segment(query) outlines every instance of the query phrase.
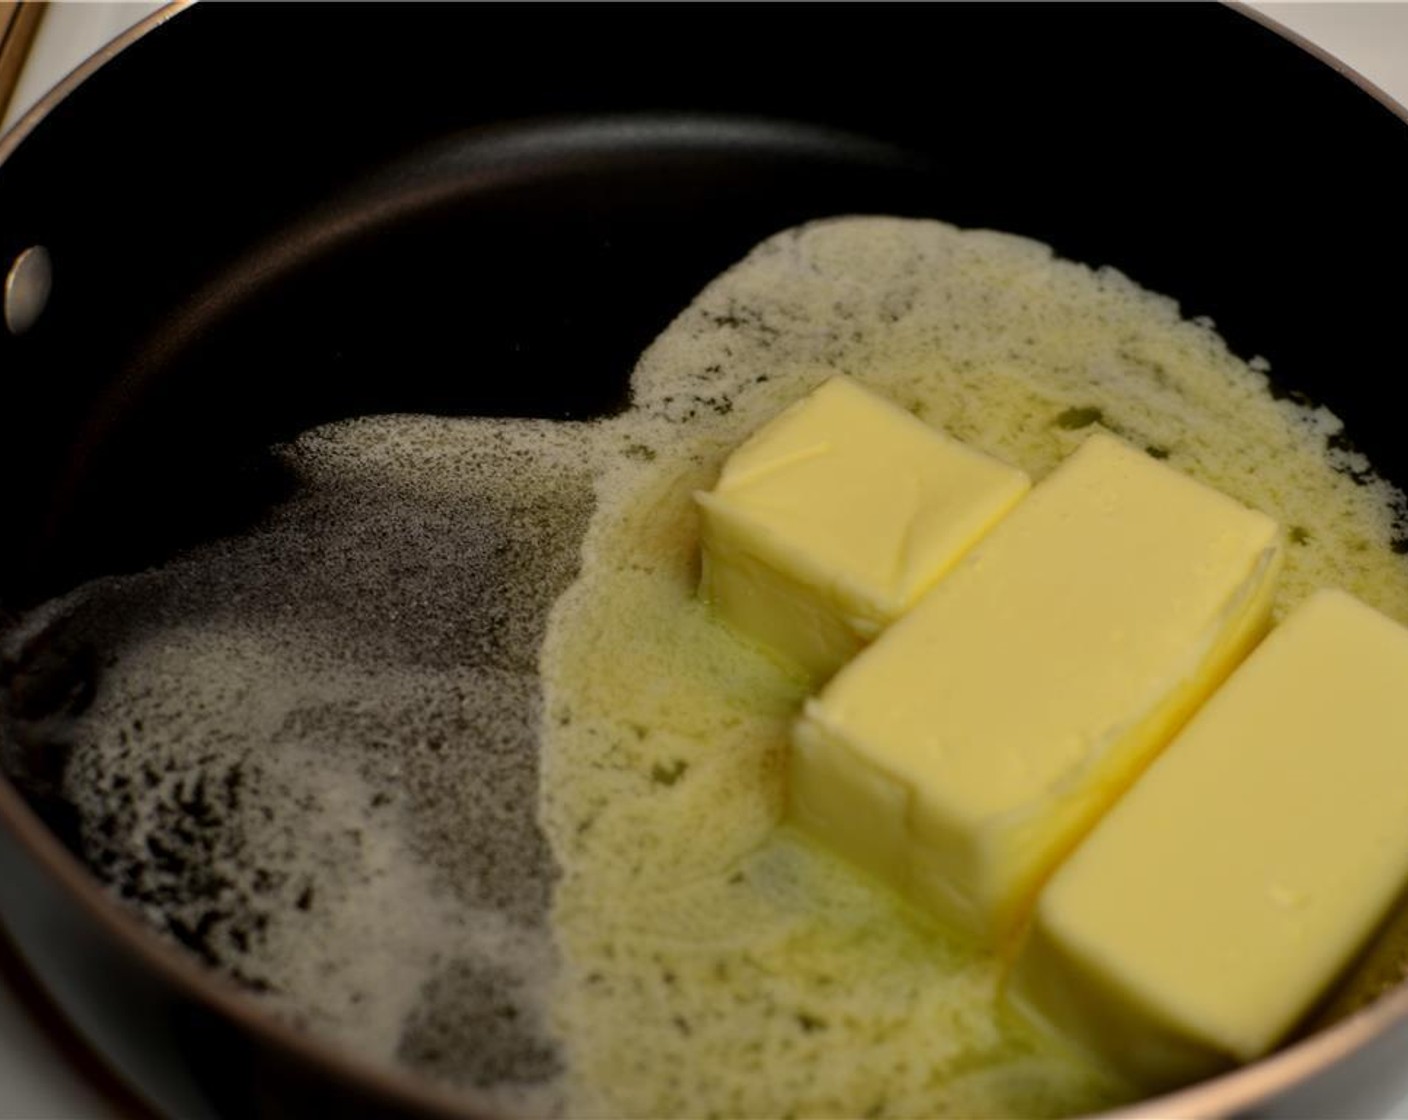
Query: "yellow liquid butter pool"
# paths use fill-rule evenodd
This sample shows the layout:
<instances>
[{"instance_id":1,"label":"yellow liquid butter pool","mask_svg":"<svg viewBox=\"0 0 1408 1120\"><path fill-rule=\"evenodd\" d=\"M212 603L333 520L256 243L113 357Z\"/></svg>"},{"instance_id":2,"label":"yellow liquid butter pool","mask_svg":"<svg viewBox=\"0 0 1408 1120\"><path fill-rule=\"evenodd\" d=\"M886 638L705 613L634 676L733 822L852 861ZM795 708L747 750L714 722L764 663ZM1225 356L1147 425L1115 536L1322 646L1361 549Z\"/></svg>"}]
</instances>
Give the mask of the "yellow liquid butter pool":
<instances>
[{"instance_id":1,"label":"yellow liquid butter pool","mask_svg":"<svg viewBox=\"0 0 1408 1120\"><path fill-rule=\"evenodd\" d=\"M1341 585L1395 617L1408 621L1408 566L1390 549L1401 499L1385 484L1356 485L1326 443L1339 426L1331 415L1272 398L1263 372L1233 357L1209 326L1181 320L1176 305L1115 274L1056 259L1043 245L1005 235L885 218L818 223L774 237L704 291L648 351L635 372L633 408L602 428L642 450L605 471L576 582L555 607L542 660L545 695L543 822L561 868L553 924L564 962L553 1005L567 1053L572 1111L594 1115L1028 1116L1069 1114L1115 1104L1131 1092L1057 1053L995 1006L996 961L958 946L895 899L776 826L784 800L783 746L803 687L735 639L696 602L697 520L689 495L711 485L724 455L769 417L835 372L849 374L951 434L1042 478L1098 424L1284 523L1291 539L1276 615L1320 585Z\"/></svg>"}]
</instances>

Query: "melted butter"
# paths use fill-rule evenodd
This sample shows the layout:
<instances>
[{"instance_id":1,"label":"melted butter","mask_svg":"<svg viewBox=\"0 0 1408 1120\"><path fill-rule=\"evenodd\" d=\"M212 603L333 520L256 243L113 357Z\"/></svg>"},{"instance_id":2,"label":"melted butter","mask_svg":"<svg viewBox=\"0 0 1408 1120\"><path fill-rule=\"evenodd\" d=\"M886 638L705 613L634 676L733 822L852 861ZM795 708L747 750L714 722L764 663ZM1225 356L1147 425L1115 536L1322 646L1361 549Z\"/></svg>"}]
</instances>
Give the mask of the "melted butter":
<instances>
[{"instance_id":1,"label":"melted butter","mask_svg":"<svg viewBox=\"0 0 1408 1120\"><path fill-rule=\"evenodd\" d=\"M1408 566L1390 548L1403 501L1387 484L1350 478L1365 465L1329 447L1340 423L1330 414L1272 398L1264 373L1235 358L1209 326L1181 320L1176 305L1115 273L1058 260L1043 246L1011 236L894 219L850 219L816 224L776 236L707 288L644 355L635 373L633 409L597 430L603 447L630 448L603 467L578 579L555 606L542 655L545 707L541 819L561 869L552 918L563 962L555 991L556 1024L569 1058L570 1112L585 1115L1062 1115L1116 1104L1130 1092L1055 1052L995 1009L996 961L956 946L888 894L776 827L783 802L783 745L801 686L717 624L694 598L698 538L690 492L711 483L723 456L763 421L835 372L850 373L950 433L1042 477L1098 423L1289 526L1292 543L1276 606L1278 616L1318 586L1340 585L1398 619L1408 622Z\"/></svg>"},{"instance_id":2,"label":"melted butter","mask_svg":"<svg viewBox=\"0 0 1408 1120\"><path fill-rule=\"evenodd\" d=\"M90 706L60 713L5 712L31 740L67 754L63 784L89 865L155 927L260 993L270 1009L372 1062L394 1063L461 1089L481 1112L518 1115L1053 1115L1095 1109L1127 1096L995 1012L996 962L950 945L941 931L826 855L776 829L784 801L783 742L804 687L720 626L696 600L698 537L691 492L709 485L726 454L768 418L834 373L848 373L952 434L1042 477L1098 423L1288 525L1292 538L1277 613L1323 584L1339 586L1408 623L1408 563L1390 549L1403 498L1327 441L1340 430L1333 415L1272 399L1264 375L1229 354L1217 335L1117 274L1058 260L1038 243L929 222L847 218L778 234L703 291L640 359L627 413L595 424L384 416L318 428L278 451L300 491L246 537L213 543L156 571L98 581L41 609L0 640L6 664L92 646L102 667ZM1408 935L1400 935L1358 990L1368 994L1402 974Z\"/></svg>"}]
</instances>

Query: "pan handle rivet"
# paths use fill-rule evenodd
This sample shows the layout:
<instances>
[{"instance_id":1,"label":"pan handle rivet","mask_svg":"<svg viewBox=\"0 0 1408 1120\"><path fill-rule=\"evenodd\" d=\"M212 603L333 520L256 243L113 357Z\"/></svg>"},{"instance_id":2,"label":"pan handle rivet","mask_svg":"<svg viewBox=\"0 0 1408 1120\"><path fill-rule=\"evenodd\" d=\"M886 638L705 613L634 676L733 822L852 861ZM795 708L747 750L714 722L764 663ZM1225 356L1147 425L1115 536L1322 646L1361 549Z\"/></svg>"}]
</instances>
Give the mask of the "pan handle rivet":
<instances>
[{"instance_id":1,"label":"pan handle rivet","mask_svg":"<svg viewBox=\"0 0 1408 1120\"><path fill-rule=\"evenodd\" d=\"M33 326L45 309L52 290L52 262L48 250L40 244L23 250L15 259L5 278L3 292L4 322L12 335L21 335Z\"/></svg>"}]
</instances>

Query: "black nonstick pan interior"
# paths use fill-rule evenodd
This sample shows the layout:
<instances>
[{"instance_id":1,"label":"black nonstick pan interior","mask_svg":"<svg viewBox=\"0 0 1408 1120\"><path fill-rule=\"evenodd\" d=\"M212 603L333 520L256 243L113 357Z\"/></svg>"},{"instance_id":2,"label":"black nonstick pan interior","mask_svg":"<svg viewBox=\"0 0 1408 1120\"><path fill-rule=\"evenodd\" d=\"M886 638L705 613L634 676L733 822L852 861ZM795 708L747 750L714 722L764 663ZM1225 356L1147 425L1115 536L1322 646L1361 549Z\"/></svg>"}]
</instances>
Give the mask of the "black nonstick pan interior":
<instances>
[{"instance_id":1,"label":"black nonstick pan interior","mask_svg":"<svg viewBox=\"0 0 1408 1120\"><path fill-rule=\"evenodd\" d=\"M771 232L810 218L853 212L924 216L1033 236L1074 260L1114 267L1215 322L1236 353L1269 359L1277 386L1331 406L1383 474L1408 481L1398 401L1408 228L1408 127L1390 108L1245 13L1219 6L279 6L206 5L182 12L134 43L49 111L0 164L0 267L34 244L53 259L53 298L31 331L0 335L0 475L6 480L0 572L0 621L93 575L135 570L255 521L292 486L263 449L320 421L381 411L586 418L620 408L633 360L703 284ZM6 863L29 869L0 879L5 914L46 912L113 954L124 979L212 1027L185 1040L228 1088L232 1063L276 1063L278 1094L314 1073L312 1093L347 1093L347 1072L242 1022L223 1066L207 1057L226 1029L196 981L121 941L76 877L53 874L63 859L36 830L4 842ZM26 758L28 802L63 839L73 823L42 777L56 760ZM124 1001L77 991L75 1015L111 1035ZM35 921L19 920L17 935L42 968L64 969L62 938L36 949ZM407 1104L403 1086L354 1082L356 1099Z\"/></svg>"}]
</instances>

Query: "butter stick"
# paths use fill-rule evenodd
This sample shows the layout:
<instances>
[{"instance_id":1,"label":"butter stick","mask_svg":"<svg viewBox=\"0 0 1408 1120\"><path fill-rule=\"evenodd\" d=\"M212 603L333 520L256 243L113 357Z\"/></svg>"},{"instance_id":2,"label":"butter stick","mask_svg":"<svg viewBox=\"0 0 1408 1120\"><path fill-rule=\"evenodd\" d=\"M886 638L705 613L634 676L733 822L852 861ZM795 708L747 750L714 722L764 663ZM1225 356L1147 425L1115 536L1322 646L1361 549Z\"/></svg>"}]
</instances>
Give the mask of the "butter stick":
<instances>
[{"instance_id":1,"label":"butter stick","mask_svg":"<svg viewBox=\"0 0 1408 1120\"><path fill-rule=\"evenodd\" d=\"M835 671L939 579L1030 488L1026 474L951 438L848 378L834 377L761 428L729 457L713 490L699 495L703 565L701 593L734 628L821 680Z\"/></svg>"},{"instance_id":2,"label":"butter stick","mask_svg":"<svg viewBox=\"0 0 1408 1120\"><path fill-rule=\"evenodd\" d=\"M1016 1006L1152 1089L1170 1087L1261 1056L1285 1037L1365 943L1408 881L1408 631L1340 591L1314 595L1267 638L1061 868L1043 893L1007 991Z\"/></svg>"},{"instance_id":3,"label":"butter stick","mask_svg":"<svg viewBox=\"0 0 1408 1120\"><path fill-rule=\"evenodd\" d=\"M808 703L794 731L790 775L790 811L797 824L973 939L997 945L1012 934L1046 875L1265 631L1281 551L1276 523L1107 435L1096 434L1033 491L942 581Z\"/></svg>"}]
</instances>

